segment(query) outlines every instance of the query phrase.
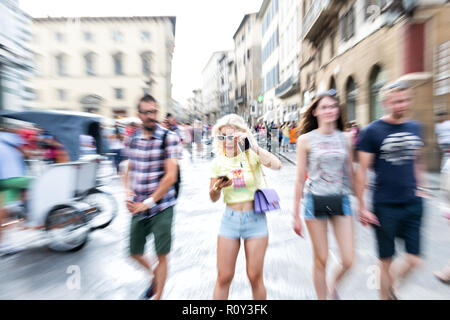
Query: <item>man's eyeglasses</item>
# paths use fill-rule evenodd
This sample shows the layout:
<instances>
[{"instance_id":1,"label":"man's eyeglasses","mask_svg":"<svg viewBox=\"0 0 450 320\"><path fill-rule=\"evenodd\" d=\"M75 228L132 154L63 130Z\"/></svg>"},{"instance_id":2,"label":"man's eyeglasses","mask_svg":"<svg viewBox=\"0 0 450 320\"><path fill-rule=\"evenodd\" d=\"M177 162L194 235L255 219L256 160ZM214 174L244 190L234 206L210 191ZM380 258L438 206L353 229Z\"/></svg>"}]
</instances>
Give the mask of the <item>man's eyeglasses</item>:
<instances>
[{"instance_id":1,"label":"man's eyeglasses","mask_svg":"<svg viewBox=\"0 0 450 320\"><path fill-rule=\"evenodd\" d=\"M158 111L156 110L143 111L139 110L138 112L141 114L146 116L151 115L156 115Z\"/></svg>"},{"instance_id":2,"label":"man's eyeglasses","mask_svg":"<svg viewBox=\"0 0 450 320\"><path fill-rule=\"evenodd\" d=\"M226 139L229 141L233 141L233 140L235 136L233 135L223 136L225 135L218 135L217 138L220 141L224 141Z\"/></svg>"}]
</instances>

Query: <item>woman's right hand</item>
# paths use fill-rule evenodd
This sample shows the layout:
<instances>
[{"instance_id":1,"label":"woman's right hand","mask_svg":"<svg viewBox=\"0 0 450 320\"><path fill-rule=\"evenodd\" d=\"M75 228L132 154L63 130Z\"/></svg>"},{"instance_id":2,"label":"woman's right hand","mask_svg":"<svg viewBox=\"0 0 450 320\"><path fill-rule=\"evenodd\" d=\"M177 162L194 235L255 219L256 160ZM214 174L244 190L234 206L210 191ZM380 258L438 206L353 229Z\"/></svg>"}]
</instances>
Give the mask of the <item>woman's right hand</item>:
<instances>
[{"instance_id":1,"label":"woman's right hand","mask_svg":"<svg viewBox=\"0 0 450 320\"><path fill-rule=\"evenodd\" d=\"M295 212L294 215L294 225L293 225L295 233L301 237L303 238L302 227L302 223L298 212Z\"/></svg>"},{"instance_id":2,"label":"woman's right hand","mask_svg":"<svg viewBox=\"0 0 450 320\"><path fill-rule=\"evenodd\" d=\"M232 181L231 179L226 181L225 181L222 179L221 179L216 182L216 187L218 190L219 192L222 189L232 185Z\"/></svg>"}]
</instances>

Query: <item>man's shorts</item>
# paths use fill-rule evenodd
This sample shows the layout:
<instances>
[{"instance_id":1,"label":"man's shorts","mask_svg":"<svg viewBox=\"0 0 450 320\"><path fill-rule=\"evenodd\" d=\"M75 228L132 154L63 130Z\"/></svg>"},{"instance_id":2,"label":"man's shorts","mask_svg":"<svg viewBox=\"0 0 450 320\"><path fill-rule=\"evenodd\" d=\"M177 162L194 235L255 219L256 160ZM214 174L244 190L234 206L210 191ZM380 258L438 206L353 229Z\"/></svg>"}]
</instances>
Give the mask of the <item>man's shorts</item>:
<instances>
[{"instance_id":1,"label":"man's shorts","mask_svg":"<svg viewBox=\"0 0 450 320\"><path fill-rule=\"evenodd\" d=\"M325 219L329 218L327 216L321 217L315 217L314 203L312 194L310 193L306 193L304 199L304 216L305 220L321 219ZM343 209L344 216L352 216L352 209L351 205L350 198L347 194L343 198L342 207L343 205L342 211Z\"/></svg>"},{"instance_id":2,"label":"man's shorts","mask_svg":"<svg viewBox=\"0 0 450 320\"><path fill-rule=\"evenodd\" d=\"M262 238L268 236L268 228L265 213L255 213L253 210L249 211L235 211L227 206L224 214L222 220L219 233L219 236L227 238L238 239Z\"/></svg>"},{"instance_id":3,"label":"man's shorts","mask_svg":"<svg viewBox=\"0 0 450 320\"><path fill-rule=\"evenodd\" d=\"M420 255L420 233L423 211L423 207L422 198L416 197L408 203L397 204L377 203L374 204L374 213L377 217L381 226L374 226L376 235L379 259L392 258L395 254L395 238L402 238L405 242L405 248L407 253L413 255Z\"/></svg>"},{"instance_id":4,"label":"man's shorts","mask_svg":"<svg viewBox=\"0 0 450 320\"><path fill-rule=\"evenodd\" d=\"M143 255L144 253L147 236L153 233L155 245L155 250L158 255L168 254L171 248L172 234L173 207L170 207L150 218L145 218L134 216L131 221L130 234L130 255Z\"/></svg>"}]
</instances>

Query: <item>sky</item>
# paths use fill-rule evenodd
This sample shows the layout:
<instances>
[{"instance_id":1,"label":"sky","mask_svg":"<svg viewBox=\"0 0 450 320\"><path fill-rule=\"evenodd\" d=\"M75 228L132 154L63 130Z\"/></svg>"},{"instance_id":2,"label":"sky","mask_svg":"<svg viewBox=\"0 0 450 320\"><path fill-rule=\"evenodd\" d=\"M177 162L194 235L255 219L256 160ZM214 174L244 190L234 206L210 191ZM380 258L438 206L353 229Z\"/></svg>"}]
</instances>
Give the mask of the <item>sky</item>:
<instances>
[{"instance_id":1,"label":"sky","mask_svg":"<svg viewBox=\"0 0 450 320\"><path fill-rule=\"evenodd\" d=\"M263 0L125 0L19 0L19 5L25 12L33 17L63 17L98 16L177 16L176 27L175 48L172 66L172 96L176 101L183 103L193 95L192 90L202 87L201 72L206 65L212 53L216 51L230 50L234 48L233 36L245 14L259 11Z\"/></svg>"}]
</instances>

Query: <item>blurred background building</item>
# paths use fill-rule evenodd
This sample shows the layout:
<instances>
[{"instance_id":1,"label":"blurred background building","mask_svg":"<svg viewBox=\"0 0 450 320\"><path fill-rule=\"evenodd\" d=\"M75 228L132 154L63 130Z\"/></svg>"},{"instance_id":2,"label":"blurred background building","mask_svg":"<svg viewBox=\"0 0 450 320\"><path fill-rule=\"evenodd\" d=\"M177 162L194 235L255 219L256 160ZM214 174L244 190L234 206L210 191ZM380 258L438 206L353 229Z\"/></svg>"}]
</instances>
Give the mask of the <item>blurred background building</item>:
<instances>
[{"instance_id":1,"label":"blurred background building","mask_svg":"<svg viewBox=\"0 0 450 320\"><path fill-rule=\"evenodd\" d=\"M322 0L302 1L302 28L303 42L301 72L301 91L303 107L308 105L315 93L332 88L337 89L341 103L345 106L345 117L347 121L356 120L360 125L364 126L383 115L384 111L380 99L380 89L386 84L400 78L410 80L414 87L414 104L412 108L412 118L424 123L426 146L425 152L428 168L439 169L439 154L434 136L435 110L450 107L450 5L448 1L436 0L397 1L377 0L350 0L344 1Z\"/></svg>"},{"instance_id":2,"label":"blurred background building","mask_svg":"<svg viewBox=\"0 0 450 320\"><path fill-rule=\"evenodd\" d=\"M232 88L230 80L231 74L235 71L231 69L230 64L234 59L234 51L225 51L219 60L219 82L220 116L236 112L235 111L235 100L231 99L230 95Z\"/></svg>"},{"instance_id":3,"label":"blurred background building","mask_svg":"<svg viewBox=\"0 0 450 320\"><path fill-rule=\"evenodd\" d=\"M31 29L31 17L19 9L19 5L18 0L1 0L0 3L0 109L15 110L29 109L33 107L33 101L35 97L33 88L30 79L33 74L33 54L30 48L32 38Z\"/></svg>"},{"instance_id":4,"label":"blurred background building","mask_svg":"<svg viewBox=\"0 0 450 320\"><path fill-rule=\"evenodd\" d=\"M275 88L275 96L282 101L277 109L277 119L279 123L293 121L297 121L299 117L300 103L300 63L302 43L301 38L301 0L287 0L283 1L279 1L279 70L279 81Z\"/></svg>"},{"instance_id":5,"label":"blurred background building","mask_svg":"<svg viewBox=\"0 0 450 320\"><path fill-rule=\"evenodd\" d=\"M220 63L224 55L226 55L228 51L221 51L213 53L207 63L202 72L202 94L203 108L202 112L205 116L205 121L209 123L214 123L220 117L221 113L221 103L220 99L221 95L221 88Z\"/></svg>"},{"instance_id":6,"label":"blurred background building","mask_svg":"<svg viewBox=\"0 0 450 320\"><path fill-rule=\"evenodd\" d=\"M171 74L175 35L176 17L153 17L144 16L140 17L92 17L70 18L33 18L33 49L35 53L36 72L32 82L36 90L36 108L92 112L115 118L135 115L137 102L145 94L152 94L161 106L160 116L164 117L166 112L173 111L174 104L171 97Z\"/></svg>"},{"instance_id":7,"label":"blurred background building","mask_svg":"<svg viewBox=\"0 0 450 320\"><path fill-rule=\"evenodd\" d=\"M281 101L276 97L275 90L279 82L279 11L278 0L264 0L258 14L258 19L261 25L262 38L261 45L261 70L262 82L263 104L263 122L271 122L277 120L277 109L281 106Z\"/></svg>"},{"instance_id":8,"label":"blurred background building","mask_svg":"<svg viewBox=\"0 0 450 320\"><path fill-rule=\"evenodd\" d=\"M258 104L257 99L261 92L261 25L257 18L257 12L245 15L233 37L235 46L234 50L235 58L235 71L236 75L235 80L236 85L234 90L236 99L237 113L242 116L250 125L255 125L258 115Z\"/></svg>"}]
</instances>

